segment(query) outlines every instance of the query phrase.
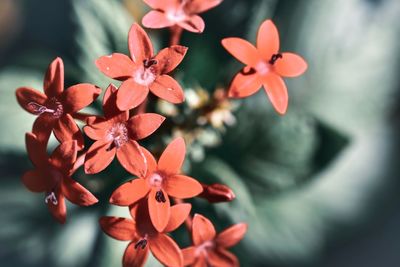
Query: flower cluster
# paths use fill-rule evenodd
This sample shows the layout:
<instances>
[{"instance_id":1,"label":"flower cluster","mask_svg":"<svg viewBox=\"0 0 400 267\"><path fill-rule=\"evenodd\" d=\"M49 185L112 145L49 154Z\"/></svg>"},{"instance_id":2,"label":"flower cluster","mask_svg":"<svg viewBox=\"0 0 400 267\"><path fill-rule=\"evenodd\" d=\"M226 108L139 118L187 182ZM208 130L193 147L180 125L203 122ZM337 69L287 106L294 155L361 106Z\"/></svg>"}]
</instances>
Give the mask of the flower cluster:
<instances>
[{"instance_id":1,"label":"flower cluster","mask_svg":"<svg viewBox=\"0 0 400 267\"><path fill-rule=\"evenodd\" d=\"M110 204L129 208L132 218L100 217L100 227L108 235L118 240L129 241L123 259L123 266L143 266L150 252L165 266L239 266L238 259L228 249L240 241L246 233L247 225L243 223L236 224L218 234L210 220L199 214L191 215L192 205L183 201L195 197L204 198L211 203L231 201L236 197L227 185L216 184L206 185L183 173L182 168L186 153L185 140L181 137L174 138L161 153L147 149L139 142L156 132L161 127L166 118L160 114L147 112L149 102L154 101L154 97L149 98L149 92L172 105L182 103L185 99L184 90L171 74L184 58L188 48L178 44L182 29L199 33L204 31L204 22L198 14L217 6L222 0L144 0L153 9L143 19L143 25L150 28L162 28L167 27L171 29L171 46L155 53L150 38L140 25L133 24L128 34L129 56L119 53L99 57L95 63L99 70L107 76L121 82L119 87L110 84L103 94L102 109L104 115L95 115L79 112L99 97L101 89L93 84L76 84L64 90L64 66L61 58L56 58L50 65L44 79L43 93L28 87L18 88L16 92L17 99L21 107L37 117L30 132L26 134L27 153L34 167L23 175L22 181L30 191L44 193L44 201L52 215L62 224L66 221L66 209L65 198L78 206L90 206L99 202L94 195L71 177L82 166L86 174L96 174L106 169L116 157L122 167L135 177L116 188L109 200ZM195 104L198 116L194 119L199 127L207 123L219 129L233 119L232 106L227 97L242 98L252 95L263 85L267 94L278 113L285 114L288 103L287 89L281 77L293 77L302 74L308 66L301 57L292 53L279 53L279 38L276 26L269 19L261 25L257 40L257 48L245 40L237 38L222 39L223 46L235 57L246 65L233 79L228 93L219 88L215 93L210 103L208 95L205 102ZM192 245L184 249L180 248L170 234L184 223L191 233ZM52 132L60 144L51 155L46 154ZM89 148L85 149L84 134L93 141ZM82 121L85 125L82 132L75 120ZM159 155L157 161L154 155Z\"/></svg>"}]
</instances>

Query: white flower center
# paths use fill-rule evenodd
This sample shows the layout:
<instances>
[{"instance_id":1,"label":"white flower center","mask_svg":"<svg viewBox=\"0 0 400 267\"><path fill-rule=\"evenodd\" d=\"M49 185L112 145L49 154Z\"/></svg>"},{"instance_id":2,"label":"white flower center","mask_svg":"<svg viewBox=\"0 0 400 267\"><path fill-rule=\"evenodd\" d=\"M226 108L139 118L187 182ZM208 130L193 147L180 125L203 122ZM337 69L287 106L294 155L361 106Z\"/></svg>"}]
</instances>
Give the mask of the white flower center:
<instances>
[{"instance_id":1,"label":"white flower center","mask_svg":"<svg viewBox=\"0 0 400 267\"><path fill-rule=\"evenodd\" d=\"M148 86L153 83L156 77L156 76L152 67L146 68L144 66L140 66L135 72L133 77L135 81L136 82L141 85L146 86Z\"/></svg>"},{"instance_id":2,"label":"white flower center","mask_svg":"<svg viewBox=\"0 0 400 267\"><path fill-rule=\"evenodd\" d=\"M127 129L125 124L123 123L116 123L109 129L108 134L108 138L114 142L115 147L119 148L129 140L128 135L128 129Z\"/></svg>"}]
</instances>

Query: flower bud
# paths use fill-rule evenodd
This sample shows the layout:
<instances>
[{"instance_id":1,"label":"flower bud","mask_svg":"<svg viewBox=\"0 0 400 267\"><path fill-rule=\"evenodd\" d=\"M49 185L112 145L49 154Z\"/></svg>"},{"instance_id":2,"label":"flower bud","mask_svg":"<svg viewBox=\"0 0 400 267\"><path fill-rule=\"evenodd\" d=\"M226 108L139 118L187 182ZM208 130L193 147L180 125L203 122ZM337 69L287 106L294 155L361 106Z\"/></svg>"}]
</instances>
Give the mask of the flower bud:
<instances>
[{"instance_id":1,"label":"flower bud","mask_svg":"<svg viewBox=\"0 0 400 267\"><path fill-rule=\"evenodd\" d=\"M208 200L210 203L229 202L235 199L235 195L231 189L227 186L222 184L217 184L217 183L209 185L203 184L202 183L203 188L203 192L198 196Z\"/></svg>"}]
</instances>

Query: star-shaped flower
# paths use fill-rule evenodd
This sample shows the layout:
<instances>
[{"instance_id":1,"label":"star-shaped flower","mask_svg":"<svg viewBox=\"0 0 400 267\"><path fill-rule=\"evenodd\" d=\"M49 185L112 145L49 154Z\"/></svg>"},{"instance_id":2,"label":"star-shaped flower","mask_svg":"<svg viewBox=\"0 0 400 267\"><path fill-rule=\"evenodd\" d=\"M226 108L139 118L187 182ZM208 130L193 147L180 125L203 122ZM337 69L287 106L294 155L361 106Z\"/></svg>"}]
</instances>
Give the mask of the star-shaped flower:
<instances>
[{"instance_id":1,"label":"star-shaped flower","mask_svg":"<svg viewBox=\"0 0 400 267\"><path fill-rule=\"evenodd\" d=\"M152 225L149 215L146 201L143 201L130 211L134 220L125 218L115 217L101 217L100 222L102 230L111 237L123 241L130 241L125 251L123 258L123 267L140 266L144 266L148 256L149 249L155 257L163 264L167 266L183 266L183 259L181 251L175 242L167 233L174 231L182 224L189 214L191 208L191 204L178 204L171 207L171 215L163 232L158 232Z\"/></svg>"},{"instance_id":2,"label":"star-shaped flower","mask_svg":"<svg viewBox=\"0 0 400 267\"><path fill-rule=\"evenodd\" d=\"M27 87L18 88L16 92L17 99L22 108L31 113L38 116L34 123L32 131L41 142L47 143L49 137L52 131L57 139L62 143L69 140L73 140L77 141L77 147L79 150L83 148L84 144L83 136L79 128L73 119L72 115L92 103L98 96L101 92L101 89L91 84L78 84L70 87L64 91L64 66L61 58L56 58L50 65L44 79L44 94L34 89Z\"/></svg>"},{"instance_id":3,"label":"star-shaped flower","mask_svg":"<svg viewBox=\"0 0 400 267\"><path fill-rule=\"evenodd\" d=\"M271 20L265 20L259 28L257 39L257 48L246 40L238 38L226 38L222 40L222 45L238 60L247 65L234 78L231 83L228 96L238 98L243 98L254 94L263 86L272 104L278 113L285 114L288 106L288 94L286 86L282 77L295 77L304 73L307 68L307 64L303 58L296 54L292 53L279 53L279 34L277 28Z\"/></svg>"},{"instance_id":4,"label":"star-shaped flower","mask_svg":"<svg viewBox=\"0 0 400 267\"><path fill-rule=\"evenodd\" d=\"M177 198L190 198L202 193L202 187L200 183L193 178L180 174L180 170L184 160L186 150L183 138L177 138L170 143L164 151L159 159L158 164L152 155L146 149L142 148L147 160L147 176L129 181L125 183L115 190L110 199L111 204L126 206L131 205L142 199L147 197L150 216L152 222L155 228L160 232L164 230L170 218L170 201L169 196Z\"/></svg>"},{"instance_id":5,"label":"star-shaped flower","mask_svg":"<svg viewBox=\"0 0 400 267\"><path fill-rule=\"evenodd\" d=\"M199 33L203 33L205 26L203 19L198 14L202 13L220 4L223 0L144 0L145 3L154 9L144 16L142 22L145 27L158 29L159 28L171 27L176 25L188 31Z\"/></svg>"},{"instance_id":6,"label":"star-shaped flower","mask_svg":"<svg viewBox=\"0 0 400 267\"><path fill-rule=\"evenodd\" d=\"M135 175L142 176L146 175L146 159L143 154L137 141L148 136L158 129L165 119L163 116L153 113L146 113L133 116L129 119L129 111L119 111L117 107L117 95L118 91L115 86L111 85L106 90L103 100L103 107L104 117L92 117L88 119L88 125L84 127L85 134L95 141L88 151L86 155L84 167L86 173L92 174L97 173L103 170L109 165L116 155L122 166L129 172Z\"/></svg>"},{"instance_id":7,"label":"star-shaped flower","mask_svg":"<svg viewBox=\"0 0 400 267\"><path fill-rule=\"evenodd\" d=\"M77 141L67 141L61 144L57 147L49 158L46 152L46 148L43 143L39 141L37 137L31 133L26 133L26 145L29 157L35 168L28 171L23 175L22 180L25 186L32 192L45 192L45 201L51 213L60 223L64 223L66 219L66 209L65 198L76 205L83 206L89 206L98 202L95 196L77 182L71 178L74 169L73 166L77 157Z\"/></svg>"},{"instance_id":8,"label":"star-shaped flower","mask_svg":"<svg viewBox=\"0 0 400 267\"><path fill-rule=\"evenodd\" d=\"M236 224L226 229L217 235L214 227L208 219L201 215L195 214L192 224L192 239L194 246L189 247L182 250L184 258L184 266L208 267L206 266L230 267L239 266L239 262L236 256L227 250L229 248L237 244L244 236L247 230L247 224L242 223Z\"/></svg>"},{"instance_id":9,"label":"star-shaped flower","mask_svg":"<svg viewBox=\"0 0 400 267\"><path fill-rule=\"evenodd\" d=\"M128 44L131 58L123 54L118 53L114 53L108 56L100 57L96 62L98 69L108 76L114 79L123 81L118 91L117 98L117 105L120 110L128 110L136 107L142 103L147 97L149 90L157 96L172 103L180 103L184 101L184 93L177 81L167 74L174 70L179 64L186 54L187 48L179 45L175 45L162 50L154 56L152 44L147 34L136 22L130 29L128 37Z\"/></svg>"}]
</instances>

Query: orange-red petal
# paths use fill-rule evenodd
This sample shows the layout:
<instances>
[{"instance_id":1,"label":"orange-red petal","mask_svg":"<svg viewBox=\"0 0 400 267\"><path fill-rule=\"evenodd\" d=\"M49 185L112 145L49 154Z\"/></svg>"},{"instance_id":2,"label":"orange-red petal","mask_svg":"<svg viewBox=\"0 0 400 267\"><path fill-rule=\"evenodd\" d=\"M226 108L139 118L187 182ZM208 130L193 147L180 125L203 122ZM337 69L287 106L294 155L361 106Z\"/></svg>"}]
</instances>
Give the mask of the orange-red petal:
<instances>
[{"instance_id":1,"label":"orange-red petal","mask_svg":"<svg viewBox=\"0 0 400 267\"><path fill-rule=\"evenodd\" d=\"M50 163L59 170L66 174L69 173L70 170L75 162L77 158L77 145L76 141L67 141L62 143L53 151L53 152L50 158Z\"/></svg>"},{"instance_id":2,"label":"orange-red petal","mask_svg":"<svg viewBox=\"0 0 400 267\"><path fill-rule=\"evenodd\" d=\"M155 10L153 10L149 12L143 17L142 22L143 26L144 26L148 28L157 29L162 28L169 27L175 24L175 22L167 18L167 17L164 12L162 12Z\"/></svg>"},{"instance_id":3,"label":"orange-red petal","mask_svg":"<svg viewBox=\"0 0 400 267\"><path fill-rule=\"evenodd\" d=\"M227 248L231 247L235 245L241 240L242 240L246 233L247 229L247 224L243 223L239 223L232 226L226 229L220 233L218 235L216 238L216 242L218 246L222 247Z\"/></svg>"},{"instance_id":4,"label":"orange-red petal","mask_svg":"<svg viewBox=\"0 0 400 267\"><path fill-rule=\"evenodd\" d=\"M175 230L185 221L189 214L191 209L191 204L187 203L183 203L181 204L177 204L171 207L170 212L170 218L168 223L165 229L164 230L165 233L171 232Z\"/></svg>"},{"instance_id":5,"label":"orange-red petal","mask_svg":"<svg viewBox=\"0 0 400 267\"><path fill-rule=\"evenodd\" d=\"M179 137L175 139L166 147L159 159L158 165L158 169L163 172L167 174L175 174L179 173L184 161L186 152L186 148L185 143L183 138Z\"/></svg>"},{"instance_id":6,"label":"orange-red petal","mask_svg":"<svg viewBox=\"0 0 400 267\"><path fill-rule=\"evenodd\" d=\"M177 81L175 79L168 75L160 75L162 76L158 76L156 80L151 84L150 89L151 92L160 98L167 101L171 103L178 104L183 102L184 100L184 93L181 87Z\"/></svg>"},{"instance_id":7,"label":"orange-red petal","mask_svg":"<svg viewBox=\"0 0 400 267\"><path fill-rule=\"evenodd\" d=\"M189 48L179 45L174 45L163 49L155 56L155 60L157 60L157 67L158 73L162 74L166 74L172 71L180 64L184 57L188 49Z\"/></svg>"},{"instance_id":8,"label":"orange-red petal","mask_svg":"<svg viewBox=\"0 0 400 267\"><path fill-rule=\"evenodd\" d=\"M123 260L123 267L140 267L144 266L147 260L148 256L149 249L147 245L144 249L140 248L137 248L136 250L135 246L136 242L134 241L129 244L126 249L124 253Z\"/></svg>"},{"instance_id":9,"label":"orange-red petal","mask_svg":"<svg viewBox=\"0 0 400 267\"><path fill-rule=\"evenodd\" d=\"M78 84L70 87L62 93L64 112L70 113L72 114L84 108L89 105L98 97L101 92L100 88L94 85L86 83L81 83L83 84Z\"/></svg>"},{"instance_id":10,"label":"orange-red petal","mask_svg":"<svg viewBox=\"0 0 400 267\"><path fill-rule=\"evenodd\" d=\"M196 33L201 33L204 31L205 25L204 21L200 16L196 15L191 15L188 19L180 22L178 22L178 25L188 31Z\"/></svg>"},{"instance_id":11,"label":"orange-red petal","mask_svg":"<svg viewBox=\"0 0 400 267\"><path fill-rule=\"evenodd\" d=\"M132 79L128 79L122 83L117 93L117 106L119 109L123 111L131 109L136 107L140 105L146 98L148 94L149 90L147 86L144 86L137 83Z\"/></svg>"},{"instance_id":12,"label":"orange-red petal","mask_svg":"<svg viewBox=\"0 0 400 267\"><path fill-rule=\"evenodd\" d=\"M90 124L83 127L83 129L86 135L90 138L94 140L97 140L106 139L106 136L109 130L112 125L110 120L105 120L104 118L96 117L94 123L90 123Z\"/></svg>"},{"instance_id":13,"label":"orange-red petal","mask_svg":"<svg viewBox=\"0 0 400 267\"><path fill-rule=\"evenodd\" d=\"M257 48L262 56L264 60L265 60L269 61L271 58L273 54L277 54L279 50L279 34L277 29L274 23L270 20L265 20L261 25L258 31L257 38Z\"/></svg>"},{"instance_id":14,"label":"orange-red petal","mask_svg":"<svg viewBox=\"0 0 400 267\"><path fill-rule=\"evenodd\" d=\"M208 255L207 259L208 263L212 266L225 267L239 267L239 262L236 256L230 252L224 249L218 249L216 250L208 251Z\"/></svg>"},{"instance_id":15,"label":"orange-red petal","mask_svg":"<svg viewBox=\"0 0 400 267\"><path fill-rule=\"evenodd\" d=\"M43 114L39 116L38 116L34 122L32 128L32 133L36 135L38 141L43 144L45 145L47 144L54 127L57 122L57 119L48 114Z\"/></svg>"},{"instance_id":16,"label":"orange-red petal","mask_svg":"<svg viewBox=\"0 0 400 267\"><path fill-rule=\"evenodd\" d=\"M30 159L33 164L37 167L42 167L47 165L48 161L48 156L46 150L46 144L41 143L33 133L26 133L25 138L27 152Z\"/></svg>"},{"instance_id":17,"label":"orange-red petal","mask_svg":"<svg viewBox=\"0 0 400 267\"><path fill-rule=\"evenodd\" d=\"M141 149L146 159L147 167L147 175L153 173L157 168L157 163L154 157L148 150L143 147L141 147Z\"/></svg>"},{"instance_id":18,"label":"orange-red petal","mask_svg":"<svg viewBox=\"0 0 400 267\"><path fill-rule=\"evenodd\" d=\"M153 9L157 9L164 10L167 8L171 8L176 7L180 4L179 0L144 0L145 3Z\"/></svg>"},{"instance_id":19,"label":"orange-red petal","mask_svg":"<svg viewBox=\"0 0 400 267\"><path fill-rule=\"evenodd\" d=\"M52 201L49 201L47 205L49 210L52 215L59 223L64 224L66 220L67 211L66 206L64 195L61 192L61 190L57 189L55 193L55 196L57 200L57 204L53 204Z\"/></svg>"},{"instance_id":20,"label":"orange-red petal","mask_svg":"<svg viewBox=\"0 0 400 267\"><path fill-rule=\"evenodd\" d=\"M113 238L119 240L124 241L128 241L133 240L137 238L136 233L136 228L134 220L119 217L115 217L105 216L101 217L99 221L101 229L108 235Z\"/></svg>"},{"instance_id":21,"label":"orange-red petal","mask_svg":"<svg viewBox=\"0 0 400 267\"><path fill-rule=\"evenodd\" d=\"M55 123L53 131L55 136L60 143L62 143L68 141L76 141L77 143L77 149L79 150L83 149L84 145L84 140L83 135L80 129L70 114L65 114L64 116L60 117L60 119Z\"/></svg>"},{"instance_id":22,"label":"orange-red petal","mask_svg":"<svg viewBox=\"0 0 400 267\"><path fill-rule=\"evenodd\" d=\"M260 61L261 57L257 50L252 44L245 40L240 38L232 37L230 38L226 38L221 41L224 48L238 60L247 65L255 67Z\"/></svg>"},{"instance_id":23,"label":"orange-red petal","mask_svg":"<svg viewBox=\"0 0 400 267\"><path fill-rule=\"evenodd\" d=\"M136 115L130 118L128 122L127 121L127 126L131 131L132 138L135 140L139 140L147 137L157 130L166 118L156 113L141 113L143 114Z\"/></svg>"},{"instance_id":24,"label":"orange-red petal","mask_svg":"<svg viewBox=\"0 0 400 267\"><path fill-rule=\"evenodd\" d=\"M33 114L38 115L38 113L34 103L41 105L42 105L46 102L47 98L47 96L39 91L32 88L26 87L21 87L16 90L16 94L17 100L20 106L28 112Z\"/></svg>"},{"instance_id":25,"label":"orange-red petal","mask_svg":"<svg viewBox=\"0 0 400 267\"><path fill-rule=\"evenodd\" d=\"M103 170L111 163L115 156L116 151L115 147L110 148L111 142L104 140L99 140L94 143L89 149L86 155L85 160L84 167L85 173L90 174L94 174L99 172Z\"/></svg>"},{"instance_id":26,"label":"orange-red petal","mask_svg":"<svg viewBox=\"0 0 400 267\"><path fill-rule=\"evenodd\" d=\"M124 168L126 170L130 173L134 175L144 177L147 171L146 160L138 143L134 140L130 140L123 145L119 148L118 148L116 153L119 161Z\"/></svg>"},{"instance_id":27,"label":"orange-red petal","mask_svg":"<svg viewBox=\"0 0 400 267\"><path fill-rule=\"evenodd\" d=\"M202 252L196 259L193 265L191 266L194 267L208 267L209 265L207 261L207 258L206 257Z\"/></svg>"},{"instance_id":28,"label":"orange-red petal","mask_svg":"<svg viewBox=\"0 0 400 267\"><path fill-rule=\"evenodd\" d=\"M192 246L181 250L183 255L184 266L191 265L195 262L196 258L196 247Z\"/></svg>"},{"instance_id":29,"label":"orange-red petal","mask_svg":"<svg viewBox=\"0 0 400 267\"><path fill-rule=\"evenodd\" d=\"M151 221L155 229L159 232L163 232L167 225L169 221L170 215L170 202L169 198L167 194L164 190L160 189L164 195L166 201L164 202L158 202L156 199L157 189L152 189L148 197L148 204Z\"/></svg>"},{"instance_id":30,"label":"orange-red petal","mask_svg":"<svg viewBox=\"0 0 400 267\"><path fill-rule=\"evenodd\" d=\"M48 182L44 174L38 170L34 169L36 170L31 170L24 173L22 177L22 181L26 188L31 191L34 192L43 192L47 190L48 188Z\"/></svg>"},{"instance_id":31,"label":"orange-red petal","mask_svg":"<svg viewBox=\"0 0 400 267\"><path fill-rule=\"evenodd\" d=\"M139 179L134 179L127 182L123 184L115 190L112 194L110 198L110 203L116 205L123 206L127 206L131 205L135 203L139 200L143 198L149 193L150 189L148 185L147 181L141 178L137 178Z\"/></svg>"},{"instance_id":32,"label":"orange-red petal","mask_svg":"<svg viewBox=\"0 0 400 267\"><path fill-rule=\"evenodd\" d=\"M192 238L194 245L199 245L207 241L210 241L214 239L216 235L216 232L214 227L210 220L199 214L195 214L193 219L192 230Z\"/></svg>"},{"instance_id":33,"label":"orange-red petal","mask_svg":"<svg viewBox=\"0 0 400 267\"><path fill-rule=\"evenodd\" d=\"M139 64L142 64L144 59L150 59L153 55L153 47L151 41L148 36L146 32L136 23L134 23L130 29L128 36L128 44L131 57L133 61Z\"/></svg>"},{"instance_id":34,"label":"orange-red petal","mask_svg":"<svg viewBox=\"0 0 400 267\"><path fill-rule=\"evenodd\" d=\"M278 113L282 115L285 114L288 106L288 94L286 86L283 80L280 76L273 74L269 74L265 79L263 85L264 83L264 88L273 106Z\"/></svg>"},{"instance_id":35,"label":"orange-red petal","mask_svg":"<svg viewBox=\"0 0 400 267\"><path fill-rule=\"evenodd\" d=\"M113 54L101 57L97 59L95 63L97 67L102 73L111 78L118 80L123 80L127 79L133 75L135 69L135 65L133 61L127 56L123 54L119 53L113 53Z\"/></svg>"},{"instance_id":36,"label":"orange-red petal","mask_svg":"<svg viewBox=\"0 0 400 267\"><path fill-rule=\"evenodd\" d=\"M299 76L305 72L307 68L307 64L305 60L300 56L296 54L292 53L282 53L282 58L277 60L274 65L274 68L275 72L281 76L286 77L295 77Z\"/></svg>"},{"instance_id":37,"label":"orange-red petal","mask_svg":"<svg viewBox=\"0 0 400 267\"><path fill-rule=\"evenodd\" d=\"M56 97L62 93L64 89L64 66L63 62L61 58L57 57L49 66L46 73L44 80L44 84L43 86L45 94L49 97Z\"/></svg>"},{"instance_id":38,"label":"orange-red petal","mask_svg":"<svg viewBox=\"0 0 400 267\"><path fill-rule=\"evenodd\" d=\"M181 252L178 246L172 238L164 234L158 234L149 241L150 249L155 257L163 264L167 266L174 266L179 267L183 266L183 257Z\"/></svg>"},{"instance_id":39,"label":"orange-red petal","mask_svg":"<svg viewBox=\"0 0 400 267\"><path fill-rule=\"evenodd\" d=\"M98 199L89 191L80 184L68 176L65 176L62 183L62 192L69 201L77 205L82 206L89 206L94 204L98 202Z\"/></svg>"},{"instance_id":40,"label":"orange-red petal","mask_svg":"<svg viewBox=\"0 0 400 267\"><path fill-rule=\"evenodd\" d=\"M246 71L247 68L244 68L243 70L236 74L231 83L229 89L228 95L229 97L238 98L242 98L247 97L254 94L255 93L259 90L262 84L262 81L260 77L257 73L258 72L251 72L251 70Z\"/></svg>"},{"instance_id":41,"label":"orange-red petal","mask_svg":"<svg viewBox=\"0 0 400 267\"><path fill-rule=\"evenodd\" d=\"M103 98L103 110L105 118L109 119L110 118L114 118L116 117L122 121L126 121L129 117L129 113L126 111L127 112L122 112L118 109L117 104L117 87L116 87L112 84L110 84L106 90L106 91Z\"/></svg>"},{"instance_id":42,"label":"orange-red petal","mask_svg":"<svg viewBox=\"0 0 400 267\"><path fill-rule=\"evenodd\" d=\"M165 190L170 196L178 198L189 198L194 197L201 193L203 190L203 188L200 183L196 180L190 177L183 175L173 175L168 177L165 181L165 187L164 185Z\"/></svg>"}]
</instances>

